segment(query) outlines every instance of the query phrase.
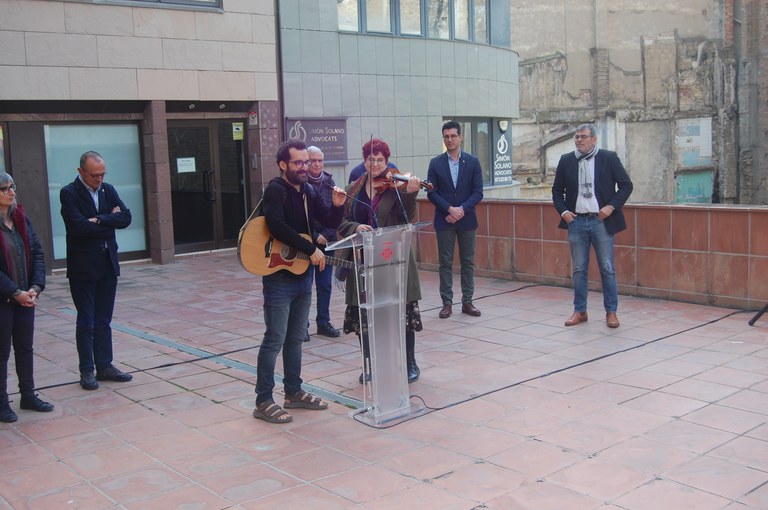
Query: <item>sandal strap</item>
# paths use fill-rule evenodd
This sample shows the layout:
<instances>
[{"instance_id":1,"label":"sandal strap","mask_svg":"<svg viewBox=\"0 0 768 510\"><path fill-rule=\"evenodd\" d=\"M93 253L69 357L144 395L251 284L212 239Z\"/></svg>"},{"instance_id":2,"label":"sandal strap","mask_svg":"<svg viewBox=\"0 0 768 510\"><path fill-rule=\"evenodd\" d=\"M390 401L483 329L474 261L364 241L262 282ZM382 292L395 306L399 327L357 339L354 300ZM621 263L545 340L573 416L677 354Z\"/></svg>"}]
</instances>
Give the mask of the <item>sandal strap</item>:
<instances>
[{"instance_id":1,"label":"sandal strap","mask_svg":"<svg viewBox=\"0 0 768 510\"><path fill-rule=\"evenodd\" d=\"M320 403L322 399L316 396L310 394L304 390L300 390L300 391L293 395L289 397L290 401L299 401L310 404Z\"/></svg>"},{"instance_id":2,"label":"sandal strap","mask_svg":"<svg viewBox=\"0 0 768 510\"><path fill-rule=\"evenodd\" d=\"M266 401L258 406L259 411L271 418L276 418L288 414L284 409L273 401Z\"/></svg>"}]
</instances>

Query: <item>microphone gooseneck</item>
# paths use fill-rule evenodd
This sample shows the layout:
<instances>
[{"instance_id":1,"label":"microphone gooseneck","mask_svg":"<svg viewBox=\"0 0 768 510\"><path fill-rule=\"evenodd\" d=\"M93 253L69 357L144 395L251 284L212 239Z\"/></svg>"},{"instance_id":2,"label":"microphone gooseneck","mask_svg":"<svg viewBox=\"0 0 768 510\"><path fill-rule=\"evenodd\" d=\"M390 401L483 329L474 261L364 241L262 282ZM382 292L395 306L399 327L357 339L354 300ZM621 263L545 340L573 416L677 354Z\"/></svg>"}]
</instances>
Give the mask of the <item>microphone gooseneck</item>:
<instances>
[{"instance_id":1,"label":"microphone gooseneck","mask_svg":"<svg viewBox=\"0 0 768 510\"><path fill-rule=\"evenodd\" d=\"M354 202L361 204L370 210L372 220L375 225L371 225L375 228L378 228L378 225L376 215L371 205L363 201L358 199L355 197L346 193L347 192L342 192L344 195L346 197Z\"/></svg>"}]
</instances>

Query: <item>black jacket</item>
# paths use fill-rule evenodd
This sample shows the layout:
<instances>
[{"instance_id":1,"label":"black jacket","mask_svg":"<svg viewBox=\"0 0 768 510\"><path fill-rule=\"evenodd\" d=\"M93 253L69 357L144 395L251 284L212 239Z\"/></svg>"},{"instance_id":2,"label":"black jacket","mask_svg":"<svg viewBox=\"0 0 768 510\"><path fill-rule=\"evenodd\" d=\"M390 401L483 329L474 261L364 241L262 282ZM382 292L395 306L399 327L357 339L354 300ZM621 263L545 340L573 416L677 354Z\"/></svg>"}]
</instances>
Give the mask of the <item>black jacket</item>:
<instances>
[{"instance_id":1,"label":"black jacket","mask_svg":"<svg viewBox=\"0 0 768 510\"><path fill-rule=\"evenodd\" d=\"M25 250L26 270L28 287L20 290L26 291L33 286L38 287L41 293L46 284L44 255L41 245L29 219L24 213L23 207L17 206L13 218L14 224L22 238ZM6 257L10 256L10 248L4 245L0 235L0 300L4 301L11 297L18 287L13 276L9 274L9 269Z\"/></svg>"},{"instance_id":2,"label":"black jacket","mask_svg":"<svg viewBox=\"0 0 768 510\"><path fill-rule=\"evenodd\" d=\"M120 275L118 256L118 247L115 236L115 230L128 227L132 219L130 211L122 201L112 185L103 182L99 189L99 207L98 211L88 190L78 177L72 182L60 190L61 213L66 228L67 278L76 279L99 279L107 267L104 249L109 251L109 260L116 276ZM99 220L98 224L87 220L96 216ZM116 213L111 212L116 205L122 210Z\"/></svg>"},{"instance_id":3,"label":"black jacket","mask_svg":"<svg viewBox=\"0 0 768 510\"><path fill-rule=\"evenodd\" d=\"M629 197L633 189L633 185L616 152L600 149L595 156L595 196L600 208L611 204L614 208L614 212L604 220L604 225L608 233L613 235L626 229L626 221L622 211L622 207ZM573 151L561 156L552 187L552 196L555 207L560 215L567 210L575 213L576 203L579 191L578 172L578 161ZM561 218L559 228L567 229L567 223Z\"/></svg>"},{"instance_id":4,"label":"black jacket","mask_svg":"<svg viewBox=\"0 0 768 510\"><path fill-rule=\"evenodd\" d=\"M282 177L276 177L270 181L264 191L262 206L262 211L271 235L276 239L310 257L315 251L317 246L311 241L301 236L302 233L312 238L310 223L315 219L332 228L337 228L343 216L343 207L328 207L314 190L312 186L306 183L302 184L298 191ZM305 194L307 198L307 208L305 213L304 200ZM281 270L290 276L289 271Z\"/></svg>"}]
</instances>

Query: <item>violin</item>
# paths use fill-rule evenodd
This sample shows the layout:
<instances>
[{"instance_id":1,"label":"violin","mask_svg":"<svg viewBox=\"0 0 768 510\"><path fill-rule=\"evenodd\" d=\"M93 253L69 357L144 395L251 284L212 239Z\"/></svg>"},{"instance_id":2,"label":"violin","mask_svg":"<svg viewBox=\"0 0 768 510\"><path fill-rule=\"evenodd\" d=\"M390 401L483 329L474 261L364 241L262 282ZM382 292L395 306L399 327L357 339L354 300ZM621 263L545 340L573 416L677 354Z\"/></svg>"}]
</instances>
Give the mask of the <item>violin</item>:
<instances>
[{"instance_id":1,"label":"violin","mask_svg":"<svg viewBox=\"0 0 768 510\"><path fill-rule=\"evenodd\" d=\"M382 191L389 189L395 189L399 191L404 191L412 177L400 173L397 169L391 168L385 172L373 179L373 185L377 190ZM430 190L434 187L431 182L424 180L419 180L420 189Z\"/></svg>"}]
</instances>

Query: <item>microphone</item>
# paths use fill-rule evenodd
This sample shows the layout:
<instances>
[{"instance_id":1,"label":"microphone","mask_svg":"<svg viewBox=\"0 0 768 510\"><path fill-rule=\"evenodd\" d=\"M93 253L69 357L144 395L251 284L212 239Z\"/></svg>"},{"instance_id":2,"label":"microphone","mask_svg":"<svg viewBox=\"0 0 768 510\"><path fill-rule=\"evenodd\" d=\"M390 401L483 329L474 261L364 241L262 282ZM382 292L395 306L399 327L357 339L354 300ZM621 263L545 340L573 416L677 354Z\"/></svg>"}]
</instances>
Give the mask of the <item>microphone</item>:
<instances>
[{"instance_id":1,"label":"microphone","mask_svg":"<svg viewBox=\"0 0 768 510\"><path fill-rule=\"evenodd\" d=\"M396 173L390 173L389 176L394 180L402 182L406 182L406 183L410 181L410 177L402 174Z\"/></svg>"}]
</instances>

